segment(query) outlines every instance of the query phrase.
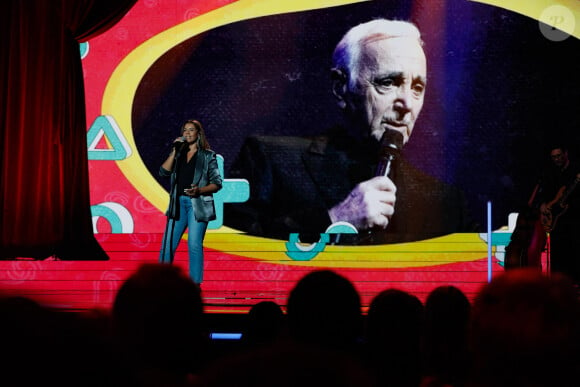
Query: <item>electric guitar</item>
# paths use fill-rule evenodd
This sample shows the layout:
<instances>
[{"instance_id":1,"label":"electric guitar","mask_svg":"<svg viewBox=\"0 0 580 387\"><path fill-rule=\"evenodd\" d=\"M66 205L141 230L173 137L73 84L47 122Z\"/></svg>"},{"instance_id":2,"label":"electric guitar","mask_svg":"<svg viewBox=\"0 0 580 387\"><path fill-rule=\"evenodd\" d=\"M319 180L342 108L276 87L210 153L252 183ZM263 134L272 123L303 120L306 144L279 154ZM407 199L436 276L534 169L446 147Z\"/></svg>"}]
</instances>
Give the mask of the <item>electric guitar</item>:
<instances>
[{"instance_id":1,"label":"electric guitar","mask_svg":"<svg viewBox=\"0 0 580 387\"><path fill-rule=\"evenodd\" d=\"M541 213L541 222L547 232L553 231L555 229L558 219L565 213L568 208L567 200L569 196L576 187L580 181L580 174L578 174L572 183L568 187L564 186L560 189L553 200L546 205L547 210Z\"/></svg>"}]
</instances>

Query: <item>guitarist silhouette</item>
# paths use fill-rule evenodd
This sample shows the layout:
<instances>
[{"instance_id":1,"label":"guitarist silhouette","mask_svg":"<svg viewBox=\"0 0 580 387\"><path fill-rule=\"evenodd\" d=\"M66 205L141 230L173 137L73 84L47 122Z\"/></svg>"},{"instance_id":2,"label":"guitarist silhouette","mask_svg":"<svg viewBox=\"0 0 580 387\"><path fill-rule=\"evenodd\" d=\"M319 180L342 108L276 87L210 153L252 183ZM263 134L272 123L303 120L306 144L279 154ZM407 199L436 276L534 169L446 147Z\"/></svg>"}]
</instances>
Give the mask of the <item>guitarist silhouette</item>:
<instances>
[{"instance_id":1,"label":"guitarist silhouette","mask_svg":"<svg viewBox=\"0 0 580 387\"><path fill-rule=\"evenodd\" d=\"M540 220L548 237L550 271L563 273L569 276L576 284L580 285L580 186L580 165L569 157L567 148L562 145L551 147L550 156L551 162L542 175L528 204L539 211Z\"/></svg>"},{"instance_id":2,"label":"guitarist silhouette","mask_svg":"<svg viewBox=\"0 0 580 387\"><path fill-rule=\"evenodd\" d=\"M563 215L568 208L567 200L570 195L576 188L580 180L580 172L568 187L564 186L561 187L553 200L547 203L544 207L541 213L541 222L547 232L550 232L555 229L559 217Z\"/></svg>"}]
</instances>

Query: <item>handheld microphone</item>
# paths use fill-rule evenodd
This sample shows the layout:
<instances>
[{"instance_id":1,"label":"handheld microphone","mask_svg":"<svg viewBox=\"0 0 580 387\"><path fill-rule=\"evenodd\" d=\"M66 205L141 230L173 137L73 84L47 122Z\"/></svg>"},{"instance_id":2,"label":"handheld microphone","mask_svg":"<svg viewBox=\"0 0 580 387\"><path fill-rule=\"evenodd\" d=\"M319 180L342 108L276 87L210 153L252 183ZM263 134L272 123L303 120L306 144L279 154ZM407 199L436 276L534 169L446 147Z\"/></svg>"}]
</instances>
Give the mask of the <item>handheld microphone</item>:
<instances>
[{"instance_id":1,"label":"handheld microphone","mask_svg":"<svg viewBox=\"0 0 580 387\"><path fill-rule=\"evenodd\" d=\"M176 150L181 150L187 143L184 135L177 140L174 141L173 146Z\"/></svg>"},{"instance_id":2,"label":"handheld microphone","mask_svg":"<svg viewBox=\"0 0 580 387\"><path fill-rule=\"evenodd\" d=\"M389 176L391 170L392 162L399 156L403 143L403 135L399 132L392 129L387 129L383 134L380 143L379 159L376 171L375 176Z\"/></svg>"}]
</instances>

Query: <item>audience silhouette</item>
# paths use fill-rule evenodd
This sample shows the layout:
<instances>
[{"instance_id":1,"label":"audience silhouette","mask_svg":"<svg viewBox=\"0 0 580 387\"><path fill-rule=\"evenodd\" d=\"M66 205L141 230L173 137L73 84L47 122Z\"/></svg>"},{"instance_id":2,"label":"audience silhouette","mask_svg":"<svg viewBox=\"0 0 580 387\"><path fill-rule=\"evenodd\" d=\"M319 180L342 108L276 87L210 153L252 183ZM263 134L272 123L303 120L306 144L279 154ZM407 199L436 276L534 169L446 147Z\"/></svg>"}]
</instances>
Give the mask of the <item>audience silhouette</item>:
<instances>
[{"instance_id":1,"label":"audience silhouette","mask_svg":"<svg viewBox=\"0 0 580 387\"><path fill-rule=\"evenodd\" d=\"M450 385L456 387L466 386L466 372L469 366L469 354L467 346L467 331L469 324L471 305L469 300L461 290L454 286L439 286L430 292L425 302L425 315L422 354L423 362L423 387Z\"/></svg>"},{"instance_id":2,"label":"audience silhouette","mask_svg":"<svg viewBox=\"0 0 580 387\"><path fill-rule=\"evenodd\" d=\"M378 386L418 386L421 379L421 366L420 341L423 324L423 305L417 297L401 290L395 289L386 289L373 298L368 310L366 336L366 357L370 370L376 375Z\"/></svg>"},{"instance_id":3,"label":"audience silhouette","mask_svg":"<svg viewBox=\"0 0 580 387\"><path fill-rule=\"evenodd\" d=\"M189 383L201 370L208 348L209 335L205 326L203 307L200 289L180 267L161 264L144 264L121 285L114 302L112 316L113 335L117 348L120 364L128 370L124 375L128 384L140 386L173 385L183 385Z\"/></svg>"},{"instance_id":4,"label":"audience silhouette","mask_svg":"<svg viewBox=\"0 0 580 387\"><path fill-rule=\"evenodd\" d=\"M249 311L245 329L241 338L245 348L252 348L264 346L271 344L282 339L285 326L285 315L280 305L273 301L261 301L251 307Z\"/></svg>"},{"instance_id":5,"label":"audience silhouette","mask_svg":"<svg viewBox=\"0 0 580 387\"><path fill-rule=\"evenodd\" d=\"M29 298L21 297L0 297L0 340L2 344L3 360L0 364L0 386L23 386L53 385L64 386L115 386L117 381L112 360L112 353L110 345L107 315L91 311L75 313L50 309Z\"/></svg>"},{"instance_id":6,"label":"audience silhouette","mask_svg":"<svg viewBox=\"0 0 580 387\"><path fill-rule=\"evenodd\" d=\"M176 265L144 264L123 283L115 298L112 311L63 312L47 308L31 299L20 297L0 297L0 336L6 360L0 365L1 384L7 386L35 386L41 384L68 386L190 386L194 387L245 386L299 386L494 387L518 387L577 386L580 379L580 305L576 290L569 278L561 274L546 275L534 268L516 268L502 273L481 289L472 304L461 290L453 286L440 286L429 293L424 306L416 296L393 287L380 292L371 301L364 326L359 293L347 278L331 270L314 270L301 278L288 295L286 316L278 303L269 301L259 302L250 309L238 350L222 352L210 341L199 287Z\"/></svg>"},{"instance_id":7,"label":"audience silhouette","mask_svg":"<svg viewBox=\"0 0 580 387\"><path fill-rule=\"evenodd\" d=\"M362 334L363 325L360 296L352 283L346 278L331 270L315 270L302 277L290 292L287 304L288 325L290 337L295 341L319 346L335 350L339 350L357 354Z\"/></svg>"},{"instance_id":8,"label":"audience silhouette","mask_svg":"<svg viewBox=\"0 0 580 387\"><path fill-rule=\"evenodd\" d=\"M371 387L375 385L364 367L351 356L345 352L308 344L286 341L277 344L256 348L221 359L210 366L202 376L200 387L317 387L324 386L347 387Z\"/></svg>"},{"instance_id":9,"label":"audience silhouette","mask_svg":"<svg viewBox=\"0 0 580 387\"><path fill-rule=\"evenodd\" d=\"M265 332L259 333L262 339L257 341L258 345L250 348L245 352L224 358L212 365L202 377L202 386L211 387L233 386L240 387L259 387L263 386L290 387L298 386L309 387L329 386L360 387L374 386L373 379L358 358L358 347L362 334L362 318L360 297L350 280L330 270L315 270L302 277L290 292L287 303L288 335L278 336L280 312L275 304L259 303L250 313L255 319L251 324L256 323L249 331L264 325L256 322L257 319L267 323L273 318L275 329L268 328Z\"/></svg>"},{"instance_id":10,"label":"audience silhouette","mask_svg":"<svg viewBox=\"0 0 580 387\"><path fill-rule=\"evenodd\" d=\"M545 275L533 268L510 270L495 278L481 290L474 302L469 341L473 355L471 386L478 387L519 387L578 386L580 379L580 314L578 298L574 287L570 279L559 274Z\"/></svg>"},{"instance_id":11,"label":"audience silhouette","mask_svg":"<svg viewBox=\"0 0 580 387\"><path fill-rule=\"evenodd\" d=\"M33 300L21 297L8 297L0 299L0 340L4 359L0 364L1 385L18 386L31 386L37 383L44 384L46 379L51 380L49 372L53 371L47 363L51 362L51 353L49 349L51 344L50 329L47 324L50 320L49 312Z\"/></svg>"}]
</instances>

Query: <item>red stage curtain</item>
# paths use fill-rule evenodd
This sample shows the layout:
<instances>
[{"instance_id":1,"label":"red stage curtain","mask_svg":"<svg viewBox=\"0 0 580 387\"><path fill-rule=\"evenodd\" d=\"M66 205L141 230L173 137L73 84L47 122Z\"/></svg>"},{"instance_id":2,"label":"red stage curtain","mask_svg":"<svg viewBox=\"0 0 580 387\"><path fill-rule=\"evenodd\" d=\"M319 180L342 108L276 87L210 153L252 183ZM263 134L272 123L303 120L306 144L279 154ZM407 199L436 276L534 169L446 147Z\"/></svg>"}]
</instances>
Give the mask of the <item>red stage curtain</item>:
<instances>
[{"instance_id":1,"label":"red stage curtain","mask_svg":"<svg viewBox=\"0 0 580 387\"><path fill-rule=\"evenodd\" d=\"M1 249L0 259L27 257L42 259L53 256L62 259L108 259L106 254L95 240L90 211L84 89L79 43L96 36L111 27L127 13L137 0L5 0L0 3L0 46L2 57L0 64L0 152L0 196L2 207L0 218Z\"/></svg>"}]
</instances>

